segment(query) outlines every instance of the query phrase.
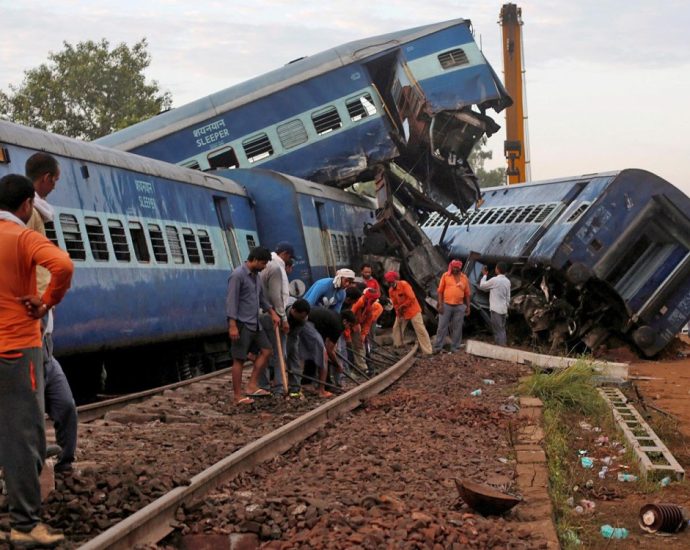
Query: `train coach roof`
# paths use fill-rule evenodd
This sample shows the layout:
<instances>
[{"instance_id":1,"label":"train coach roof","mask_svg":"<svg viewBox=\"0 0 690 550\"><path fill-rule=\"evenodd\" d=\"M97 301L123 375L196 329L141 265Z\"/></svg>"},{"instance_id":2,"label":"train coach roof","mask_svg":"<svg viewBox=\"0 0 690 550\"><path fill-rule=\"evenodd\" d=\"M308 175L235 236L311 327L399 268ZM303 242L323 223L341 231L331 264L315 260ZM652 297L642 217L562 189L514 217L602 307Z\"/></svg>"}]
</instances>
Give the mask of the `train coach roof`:
<instances>
[{"instance_id":1,"label":"train coach roof","mask_svg":"<svg viewBox=\"0 0 690 550\"><path fill-rule=\"evenodd\" d=\"M235 182L227 178L223 178L156 160L59 135L0 120L0 143L11 144L37 151L42 151L56 155L137 172L236 194L246 196L246 191Z\"/></svg>"},{"instance_id":2,"label":"train coach roof","mask_svg":"<svg viewBox=\"0 0 690 550\"><path fill-rule=\"evenodd\" d=\"M454 26L463 25L470 26L470 20L456 19L418 27L354 41L295 61L277 69L192 102L98 139L96 143L124 150L130 150L182 129L317 76L422 37Z\"/></svg>"},{"instance_id":3,"label":"train coach roof","mask_svg":"<svg viewBox=\"0 0 690 550\"><path fill-rule=\"evenodd\" d=\"M357 194L321 184L316 183L276 171L258 168L250 169L233 169L232 174L238 183L242 184L247 178L251 179L257 177L270 178L287 183L292 186L297 193L337 202L344 203L371 209L376 209L376 202L373 198L366 196Z\"/></svg>"}]
</instances>

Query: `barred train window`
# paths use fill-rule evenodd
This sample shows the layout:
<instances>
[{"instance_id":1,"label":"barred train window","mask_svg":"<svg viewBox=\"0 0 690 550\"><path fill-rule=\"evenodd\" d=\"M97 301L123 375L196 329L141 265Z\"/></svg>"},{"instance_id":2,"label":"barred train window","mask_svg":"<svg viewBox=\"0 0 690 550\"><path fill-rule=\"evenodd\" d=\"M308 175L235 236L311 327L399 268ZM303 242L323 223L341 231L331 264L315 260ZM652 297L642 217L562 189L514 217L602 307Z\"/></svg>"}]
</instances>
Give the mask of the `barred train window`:
<instances>
[{"instance_id":1,"label":"barred train window","mask_svg":"<svg viewBox=\"0 0 690 550\"><path fill-rule=\"evenodd\" d=\"M211 241L210 240L208 232L204 230L199 230L197 232L201 248L202 255L206 264L212 265L215 264L215 259Z\"/></svg>"},{"instance_id":2,"label":"barred train window","mask_svg":"<svg viewBox=\"0 0 690 550\"><path fill-rule=\"evenodd\" d=\"M322 135L338 129L342 126L342 122L335 106L330 106L314 113L311 115L314 127L318 135Z\"/></svg>"},{"instance_id":3,"label":"barred train window","mask_svg":"<svg viewBox=\"0 0 690 550\"><path fill-rule=\"evenodd\" d=\"M262 133L243 141L242 143L247 159L250 163L254 163L269 157L275 152L268 137L265 133Z\"/></svg>"},{"instance_id":4,"label":"barred train window","mask_svg":"<svg viewBox=\"0 0 690 550\"><path fill-rule=\"evenodd\" d=\"M129 262L131 258L131 254L129 248L124 228L122 222L118 220L110 219L108 221L108 227L115 256L118 261Z\"/></svg>"},{"instance_id":5,"label":"barred train window","mask_svg":"<svg viewBox=\"0 0 690 550\"><path fill-rule=\"evenodd\" d=\"M129 229L136 257L139 262L150 262L150 254L143 227L141 223L131 221L133 222L129 222Z\"/></svg>"},{"instance_id":6,"label":"barred train window","mask_svg":"<svg viewBox=\"0 0 690 550\"><path fill-rule=\"evenodd\" d=\"M246 241L249 248L250 249L256 247L256 243L253 235L247 235L246 237Z\"/></svg>"},{"instance_id":7,"label":"barred train window","mask_svg":"<svg viewBox=\"0 0 690 550\"><path fill-rule=\"evenodd\" d=\"M53 221L45 222L46 237L58 247L57 233L56 232L55 225Z\"/></svg>"},{"instance_id":8,"label":"barred train window","mask_svg":"<svg viewBox=\"0 0 690 550\"><path fill-rule=\"evenodd\" d=\"M159 225L155 224L148 224L149 237L152 245L155 260L159 263L168 263L168 257L164 237Z\"/></svg>"},{"instance_id":9,"label":"barred train window","mask_svg":"<svg viewBox=\"0 0 690 550\"><path fill-rule=\"evenodd\" d=\"M106 239L101 222L97 217L85 217L84 220L88 238L93 257L97 261L109 261L109 253Z\"/></svg>"},{"instance_id":10,"label":"barred train window","mask_svg":"<svg viewBox=\"0 0 690 550\"><path fill-rule=\"evenodd\" d=\"M234 150L230 147L224 147L212 152L207 155L210 169L219 168L225 168L232 169L240 167Z\"/></svg>"},{"instance_id":11,"label":"barred train window","mask_svg":"<svg viewBox=\"0 0 690 550\"><path fill-rule=\"evenodd\" d=\"M59 218L67 252L72 259L79 260L85 260L86 256L82 238L78 222L74 215L64 214L60 214Z\"/></svg>"},{"instance_id":12,"label":"barred train window","mask_svg":"<svg viewBox=\"0 0 690 550\"><path fill-rule=\"evenodd\" d=\"M464 65L469 64L468 58L465 52L460 48L458 48L438 55L438 59L443 69L449 69L455 67Z\"/></svg>"},{"instance_id":13,"label":"barred train window","mask_svg":"<svg viewBox=\"0 0 690 550\"><path fill-rule=\"evenodd\" d=\"M188 258L190 263L195 264L201 263L199 251L197 245L195 236L193 232L190 228L182 228L182 234Z\"/></svg>"},{"instance_id":14,"label":"barred train window","mask_svg":"<svg viewBox=\"0 0 690 550\"><path fill-rule=\"evenodd\" d=\"M344 238L342 235L338 235L338 239L341 252L342 256L342 260L343 262L347 262L348 260L347 251L345 243Z\"/></svg>"},{"instance_id":15,"label":"barred train window","mask_svg":"<svg viewBox=\"0 0 690 550\"><path fill-rule=\"evenodd\" d=\"M340 257L337 238L335 234L331 234L331 245L335 259L336 263L340 262Z\"/></svg>"},{"instance_id":16,"label":"barred train window","mask_svg":"<svg viewBox=\"0 0 690 550\"><path fill-rule=\"evenodd\" d=\"M168 243L170 250L171 255L174 263L179 264L184 264L184 256L182 250L181 244L178 231L176 227L172 226L165 226Z\"/></svg>"},{"instance_id":17,"label":"barred train window","mask_svg":"<svg viewBox=\"0 0 690 550\"><path fill-rule=\"evenodd\" d=\"M362 96L350 99L346 101L346 106L350 117L353 122L367 117L376 114L377 111L370 94L367 93Z\"/></svg>"}]
</instances>

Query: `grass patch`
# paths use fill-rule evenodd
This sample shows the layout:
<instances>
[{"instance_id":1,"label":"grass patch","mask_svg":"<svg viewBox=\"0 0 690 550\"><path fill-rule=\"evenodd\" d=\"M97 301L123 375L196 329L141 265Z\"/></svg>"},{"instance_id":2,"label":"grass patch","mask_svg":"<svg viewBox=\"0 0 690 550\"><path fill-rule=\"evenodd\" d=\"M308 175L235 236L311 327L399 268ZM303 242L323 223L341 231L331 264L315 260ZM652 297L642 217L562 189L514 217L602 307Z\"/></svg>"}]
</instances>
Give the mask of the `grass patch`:
<instances>
[{"instance_id":1,"label":"grass patch","mask_svg":"<svg viewBox=\"0 0 690 550\"><path fill-rule=\"evenodd\" d=\"M549 486L555 514L557 532L562 548L566 550L580 548L577 536L578 528L570 522L569 505L566 503L572 487L573 472L570 471L570 455L572 451L570 444L571 434L568 419L584 416L600 425L611 423L606 403L598 393L593 383L593 370L590 364L582 359L572 366L553 373L537 373L531 376L521 384L519 390L521 394L540 398L544 405L543 413L545 438L545 450L549 475Z\"/></svg>"}]
</instances>

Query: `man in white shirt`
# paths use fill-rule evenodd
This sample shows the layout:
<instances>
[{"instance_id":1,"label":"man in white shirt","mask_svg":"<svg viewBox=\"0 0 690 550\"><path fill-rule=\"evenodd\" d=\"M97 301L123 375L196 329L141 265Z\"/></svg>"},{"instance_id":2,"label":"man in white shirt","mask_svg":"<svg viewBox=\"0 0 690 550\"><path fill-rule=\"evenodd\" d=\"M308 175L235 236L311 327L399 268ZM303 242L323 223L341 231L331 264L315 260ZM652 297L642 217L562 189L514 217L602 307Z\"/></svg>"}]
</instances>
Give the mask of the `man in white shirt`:
<instances>
[{"instance_id":1,"label":"man in white shirt","mask_svg":"<svg viewBox=\"0 0 690 550\"><path fill-rule=\"evenodd\" d=\"M493 333L496 344L501 345L506 345L507 340L505 327L506 323L506 319L510 302L510 294L511 284L509 279L505 275L508 266L503 262L499 262L496 266L495 271L495 276L487 280L489 272L488 267L484 266L482 270L483 276L479 284L479 289L489 292L491 323Z\"/></svg>"}]
</instances>

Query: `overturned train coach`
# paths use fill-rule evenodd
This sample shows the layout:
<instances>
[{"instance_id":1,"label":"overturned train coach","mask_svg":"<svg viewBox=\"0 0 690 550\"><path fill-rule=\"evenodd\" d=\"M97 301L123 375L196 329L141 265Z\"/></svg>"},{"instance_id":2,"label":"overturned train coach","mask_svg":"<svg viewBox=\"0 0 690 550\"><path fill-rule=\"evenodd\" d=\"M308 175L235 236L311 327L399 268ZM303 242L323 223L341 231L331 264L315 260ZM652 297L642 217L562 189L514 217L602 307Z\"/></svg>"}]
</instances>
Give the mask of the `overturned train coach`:
<instances>
[{"instance_id":1,"label":"overturned train coach","mask_svg":"<svg viewBox=\"0 0 690 550\"><path fill-rule=\"evenodd\" d=\"M132 352L140 364L145 350L156 355L147 371L165 363L167 355L184 368L205 368L212 357L225 355L227 342L224 300L229 273L244 260L253 246L273 247L280 241L291 241L298 257L292 277L292 289L297 296L316 279L333 274L335 269L360 263L365 225L374 219L374 200L268 170L253 171L237 170L222 175L198 172L159 161L0 121L0 175L24 172L25 161L35 152L44 151L58 158L62 176L48 199L55 209L54 221L46 224L48 238L68 252L75 265L72 287L56 311L55 348L57 357L87 365L104 364L122 369L127 362L117 353Z\"/></svg>"},{"instance_id":2,"label":"overturned train coach","mask_svg":"<svg viewBox=\"0 0 690 550\"><path fill-rule=\"evenodd\" d=\"M470 259L467 266L471 281L476 285L482 265L505 260L510 266L509 276L513 285L511 311L522 315L535 336L542 336L550 340L553 348L580 341L593 350L611 335L631 340L644 355L653 356L669 343L690 318L690 198L663 179L643 170L627 169L619 172L603 173L485 190L484 203L466 216L461 224L434 213L422 226L426 234L450 256ZM485 293L475 292L476 304L486 311L488 303Z\"/></svg>"}]
</instances>

